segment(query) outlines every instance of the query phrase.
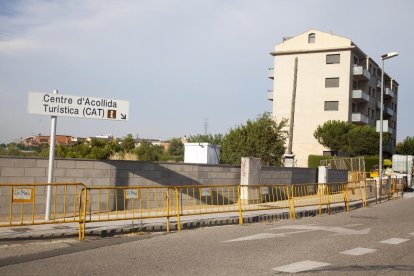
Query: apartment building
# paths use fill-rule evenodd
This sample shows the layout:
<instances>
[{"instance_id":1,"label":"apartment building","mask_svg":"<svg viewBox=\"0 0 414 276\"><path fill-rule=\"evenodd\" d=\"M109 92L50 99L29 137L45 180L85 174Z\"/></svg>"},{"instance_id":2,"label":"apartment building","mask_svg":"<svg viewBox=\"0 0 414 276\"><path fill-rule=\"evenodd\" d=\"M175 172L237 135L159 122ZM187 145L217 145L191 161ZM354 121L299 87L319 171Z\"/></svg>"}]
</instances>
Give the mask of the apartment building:
<instances>
[{"instance_id":1,"label":"apartment building","mask_svg":"<svg viewBox=\"0 0 414 276\"><path fill-rule=\"evenodd\" d=\"M273 107L273 115L278 121L284 118L291 120L292 108L294 112L294 123L292 145L292 151L295 156L296 166L306 167L308 158L311 154L320 155L330 153L329 149L325 148L318 143L313 134L317 127L329 120L335 120L348 121L357 124L375 126L380 117L381 74L382 70L378 64L349 39L313 29L294 37L283 38L282 42L276 45L275 50L270 54L274 56L274 68L269 68L269 78L273 79L273 90L268 90L268 99L272 101ZM395 152L396 140L397 116L398 84L392 77L384 73L384 100L383 117L388 123L389 139L383 143L384 157ZM294 65L297 57L297 66Z\"/></svg>"}]
</instances>

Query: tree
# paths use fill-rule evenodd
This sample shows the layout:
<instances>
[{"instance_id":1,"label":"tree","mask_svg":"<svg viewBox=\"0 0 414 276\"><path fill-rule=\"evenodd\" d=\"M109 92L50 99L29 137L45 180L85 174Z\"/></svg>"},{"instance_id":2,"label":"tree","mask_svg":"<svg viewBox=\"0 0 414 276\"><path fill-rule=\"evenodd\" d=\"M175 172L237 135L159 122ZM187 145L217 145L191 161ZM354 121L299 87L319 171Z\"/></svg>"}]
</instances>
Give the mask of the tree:
<instances>
[{"instance_id":1,"label":"tree","mask_svg":"<svg viewBox=\"0 0 414 276\"><path fill-rule=\"evenodd\" d=\"M170 144L168 149L168 153L169 155L178 157L179 156L184 156L184 146L180 138L173 138L170 140Z\"/></svg>"},{"instance_id":2,"label":"tree","mask_svg":"<svg viewBox=\"0 0 414 276\"><path fill-rule=\"evenodd\" d=\"M379 148L379 133L377 133L375 128L367 125L362 126L358 126L351 129L348 133L348 138L349 152L351 156L372 155L377 155Z\"/></svg>"},{"instance_id":3,"label":"tree","mask_svg":"<svg viewBox=\"0 0 414 276\"><path fill-rule=\"evenodd\" d=\"M407 136L403 141L397 144L397 150L396 150L398 154L407 155L414 155L414 136L412 137Z\"/></svg>"},{"instance_id":4,"label":"tree","mask_svg":"<svg viewBox=\"0 0 414 276\"><path fill-rule=\"evenodd\" d=\"M138 156L139 160L144 161L159 161L161 158L164 152L164 148L162 146L158 145L152 145L151 143L144 141L142 141L140 146L135 149L135 151Z\"/></svg>"},{"instance_id":5,"label":"tree","mask_svg":"<svg viewBox=\"0 0 414 276\"><path fill-rule=\"evenodd\" d=\"M266 112L261 115L254 121L248 120L245 125L242 125L230 130L228 134L223 139L221 146L222 151L221 158L223 163L240 165L241 161L241 157L252 157L261 158L262 164L269 166L280 166L282 163L282 157L285 151L285 141L287 137L287 131L282 130L286 125L286 119L278 123L272 119L270 113Z\"/></svg>"},{"instance_id":6,"label":"tree","mask_svg":"<svg viewBox=\"0 0 414 276\"><path fill-rule=\"evenodd\" d=\"M123 140L121 143L121 146L124 151L125 152L129 152L133 149L135 148L135 142L133 137L132 134L128 134Z\"/></svg>"},{"instance_id":7,"label":"tree","mask_svg":"<svg viewBox=\"0 0 414 276\"><path fill-rule=\"evenodd\" d=\"M198 135L191 136L186 140L190 143L209 143L215 145L221 145L222 142L224 137L223 134L196 134Z\"/></svg>"},{"instance_id":8,"label":"tree","mask_svg":"<svg viewBox=\"0 0 414 276\"><path fill-rule=\"evenodd\" d=\"M348 134L350 130L356 126L349 122L333 120L326 121L322 126L318 126L314 133L315 140L316 138L320 144L329 149L336 152L338 151L349 152Z\"/></svg>"}]
</instances>

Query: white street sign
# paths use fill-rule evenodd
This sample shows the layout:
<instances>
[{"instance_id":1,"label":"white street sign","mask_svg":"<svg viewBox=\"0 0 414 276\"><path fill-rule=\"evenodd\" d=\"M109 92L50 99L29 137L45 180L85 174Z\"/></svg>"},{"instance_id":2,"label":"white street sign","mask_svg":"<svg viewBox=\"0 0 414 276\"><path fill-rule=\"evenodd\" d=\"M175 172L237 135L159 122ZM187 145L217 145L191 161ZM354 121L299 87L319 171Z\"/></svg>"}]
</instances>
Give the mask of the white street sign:
<instances>
[{"instance_id":1,"label":"white street sign","mask_svg":"<svg viewBox=\"0 0 414 276\"><path fill-rule=\"evenodd\" d=\"M129 101L108 99L96 98L85 96L77 96L57 94L37 92L29 92L28 97L28 113L42 115L55 116L72 117L94 119L123 120L122 121L129 119Z\"/></svg>"},{"instance_id":2,"label":"white street sign","mask_svg":"<svg viewBox=\"0 0 414 276\"><path fill-rule=\"evenodd\" d=\"M388 124L388 120L383 120L383 132L389 132ZM377 120L376 123L376 132L380 132L380 120Z\"/></svg>"}]
</instances>

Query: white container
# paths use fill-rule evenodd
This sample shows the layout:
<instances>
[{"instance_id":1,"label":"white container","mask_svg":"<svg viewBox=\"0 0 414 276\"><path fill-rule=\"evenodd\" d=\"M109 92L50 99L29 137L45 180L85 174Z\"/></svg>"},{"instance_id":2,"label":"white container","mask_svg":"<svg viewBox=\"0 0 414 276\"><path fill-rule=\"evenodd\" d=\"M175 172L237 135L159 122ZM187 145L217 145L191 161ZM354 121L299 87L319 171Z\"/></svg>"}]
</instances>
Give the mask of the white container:
<instances>
[{"instance_id":1,"label":"white container","mask_svg":"<svg viewBox=\"0 0 414 276\"><path fill-rule=\"evenodd\" d=\"M185 149L184 154L184 162L187 163L210 164L220 164L220 146L216 145L213 145L209 143L185 143L184 146Z\"/></svg>"},{"instance_id":2,"label":"white container","mask_svg":"<svg viewBox=\"0 0 414 276\"><path fill-rule=\"evenodd\" d=\"M400 155L394 154L392 157L392 168L394 172L404 173L411 174L413 173L413 162L414 156L412 155Z\"/></svg>"}]
</instances>

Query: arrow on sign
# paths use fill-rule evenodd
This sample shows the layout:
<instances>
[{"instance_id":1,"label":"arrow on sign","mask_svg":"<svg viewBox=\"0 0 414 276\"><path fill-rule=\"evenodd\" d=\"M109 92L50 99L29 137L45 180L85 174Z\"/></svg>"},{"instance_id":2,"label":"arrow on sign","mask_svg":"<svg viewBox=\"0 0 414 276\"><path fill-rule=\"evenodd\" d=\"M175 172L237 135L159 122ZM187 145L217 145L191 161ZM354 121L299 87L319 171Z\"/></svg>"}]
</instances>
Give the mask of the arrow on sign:
<instances>
[{"instance_id":1,"label":"arrow on sign","mask_svg":"<svg viewBox=\"0 0 414 276\"><path fill-rule=\"evenodd\" d=\"M121 114L121 119L126 120L126 114Z\"/></svg>"}]
</instances>

